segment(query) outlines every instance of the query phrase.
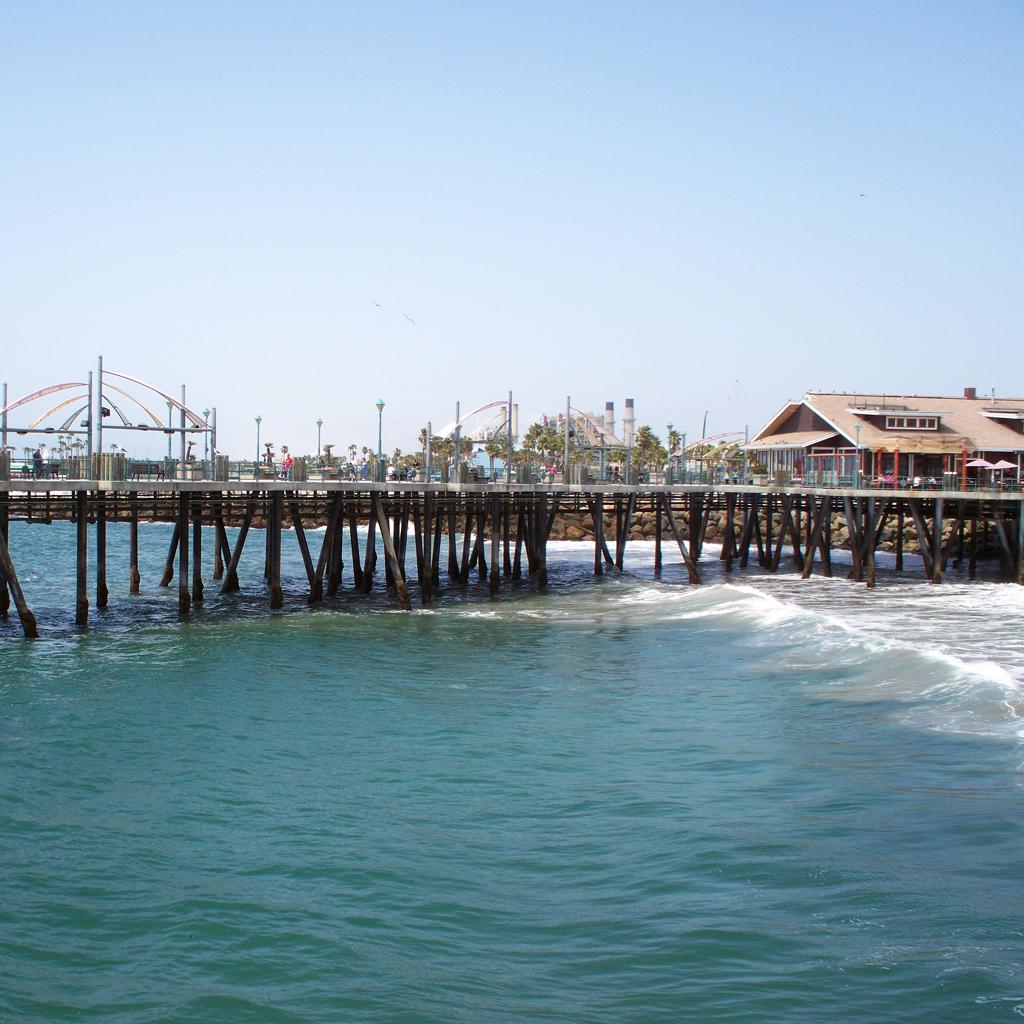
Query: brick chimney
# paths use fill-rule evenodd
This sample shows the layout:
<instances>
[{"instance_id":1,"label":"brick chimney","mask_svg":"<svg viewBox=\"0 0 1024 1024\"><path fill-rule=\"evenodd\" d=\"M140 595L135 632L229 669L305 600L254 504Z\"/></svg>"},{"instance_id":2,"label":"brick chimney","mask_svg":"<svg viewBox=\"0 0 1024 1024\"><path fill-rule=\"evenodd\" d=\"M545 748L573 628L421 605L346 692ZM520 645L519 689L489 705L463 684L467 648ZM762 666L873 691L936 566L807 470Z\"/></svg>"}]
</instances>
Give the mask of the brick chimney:
<instances>
[{"instance_id":1,"label":"brick chimney","mask_svg":"<svg viewBox=\"0 0 1024 1024\"><path fill-rule=\"evenodd\" d=\"M972 387L965 387L963 391L963 395L964 399L972 400L976 400L977 396L976 392L976 388Z\"/></svg>"}]
</instances>

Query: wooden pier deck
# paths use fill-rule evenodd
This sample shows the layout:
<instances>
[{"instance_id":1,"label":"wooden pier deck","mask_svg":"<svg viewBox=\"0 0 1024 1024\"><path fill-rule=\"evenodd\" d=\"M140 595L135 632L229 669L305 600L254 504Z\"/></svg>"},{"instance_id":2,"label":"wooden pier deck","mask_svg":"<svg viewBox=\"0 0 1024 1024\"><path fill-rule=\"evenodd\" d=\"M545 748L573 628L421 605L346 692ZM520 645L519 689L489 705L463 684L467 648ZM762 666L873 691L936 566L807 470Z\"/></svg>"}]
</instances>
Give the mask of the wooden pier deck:
<instances>
[{"instance_id":1,"label":"wooden pier deck","mask_svg":"<svg viewBox=\"0 0 1024 1024\"><path fill-rule=\"evenodd\" d=\"M516 484L251 480L211 481L0 480L0 618L7 618L13 602L26 637L38 636L38 627L8 548L9 526L12 518L39 525L65 519L76 523L76 625L87 626L89 616L89 525L94 525L94 600L97 608L107 607L107 523L129 523L129 593L140 593L138 530L140 522L163 522L175 525L160 584L166 588L177 574L178 612L183 616L206 597L202 527L213 528L209 578L225 596L240 589L239 564L247 540L256 528L265 534L264 578L271 610L282 608L281 556L284 528L291 527L304 563L310 604L339 593L349 557L349 588L366 595L378 584L377 533L383 550L383 584L403 609L412 609L414 591L423 606L430 604L442 583L466 585L474 575L496 597L503 578L530 578L541 591L547 587L547 545L557 515L587 516L592 524L595 575L621 570L634 517L649 512L655 520L653 571L661 574L663 540L677 547L691 584L701 583L700 560L711 516L725 517L720 559L726 571L743 570L751 561L770 573L789 566L802 577L832 574L832 519L841 516L849 536L850 578L874 586L879 541L886 522L897 522L896 570L902 570L904 525L912 523L927 578L939 584L952 554L967 559L974 578L979 537L994 539L1008 579L1024 585L1024 494L995 491L932 491L729 485ZM306 532L312 526L325 528L315 551ZM233 545L226 530L230 524L239 527ZM446 539L447 556L442 567L441 550ZM356 529L368 523L365 539Z\"/></svg>"}]
</instances>

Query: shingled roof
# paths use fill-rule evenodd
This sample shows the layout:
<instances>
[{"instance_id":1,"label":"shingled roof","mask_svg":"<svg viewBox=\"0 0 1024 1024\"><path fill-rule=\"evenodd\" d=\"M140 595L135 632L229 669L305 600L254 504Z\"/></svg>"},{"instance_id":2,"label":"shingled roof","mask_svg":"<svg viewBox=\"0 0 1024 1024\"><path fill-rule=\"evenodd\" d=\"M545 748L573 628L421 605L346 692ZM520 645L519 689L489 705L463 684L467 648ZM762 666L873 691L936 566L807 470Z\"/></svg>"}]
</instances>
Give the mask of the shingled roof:
<instances>
[{"instance_id":1,"label":"shingled roof","mask_svg":"<svg viewBox=\"0 0 1024 1024\"><path fill-rule=\"evenodd\" d=\"M965 449L970 452L1024 452L1024 398L976 398L966 397L832 393L811 391L800 401L789 402L749 443L750 448L783 447L783 438L793 437L792 447L810 446L798 434L814 435L822 441L824 429L832 428L839 446L859 444L864 448L883 451L956 453ZM930 415L939 418L939 430L885 429L885 416ZM816 429L794 429L792 425L803 405L820 420Z\"/></svg>"}]
</instances>

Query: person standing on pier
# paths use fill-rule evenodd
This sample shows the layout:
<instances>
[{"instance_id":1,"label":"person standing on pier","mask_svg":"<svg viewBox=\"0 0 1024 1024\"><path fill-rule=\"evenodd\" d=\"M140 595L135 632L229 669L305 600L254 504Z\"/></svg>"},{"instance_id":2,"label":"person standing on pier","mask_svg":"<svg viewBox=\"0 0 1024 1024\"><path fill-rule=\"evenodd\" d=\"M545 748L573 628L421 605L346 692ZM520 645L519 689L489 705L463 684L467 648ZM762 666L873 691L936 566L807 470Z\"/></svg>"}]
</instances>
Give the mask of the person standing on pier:
<instances>
[{"instance_id":1,"label":"person standing on pier","mask_svg":"<svg viewBox=\"0 0 1024 1024\"><path fill-rule=\"evenodd\" d=\"M290 481L292 478L292 473L294 462L293 456L287 448L284 448L285 456L282 462L282 479Z\"/></svg>"},{"instance_id":2,"label":"person standing on pier","mask_svg":"<svg viewBox=\"0 0 1024 1024\"><path fill-rule=\"evenodd\" d=\"M43 477L44 463L42 453L40 448L38 446L33 453L32 459L33 461L33 475L36 479Z\"/></svg>"}]
</instances>

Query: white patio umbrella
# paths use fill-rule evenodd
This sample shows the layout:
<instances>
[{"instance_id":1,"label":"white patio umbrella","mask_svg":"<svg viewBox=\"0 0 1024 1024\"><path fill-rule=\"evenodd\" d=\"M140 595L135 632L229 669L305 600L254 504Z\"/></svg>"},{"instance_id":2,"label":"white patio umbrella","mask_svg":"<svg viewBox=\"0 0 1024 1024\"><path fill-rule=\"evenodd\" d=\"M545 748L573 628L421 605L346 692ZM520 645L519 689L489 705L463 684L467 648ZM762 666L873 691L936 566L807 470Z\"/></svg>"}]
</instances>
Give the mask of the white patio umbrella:
<instances>
[{"instance_id":1,"label":"white patio umbrella","mask_svg":"<svg viewBox=\"0 0 1024 1024\"><path fill-rule=\"evenodd\" d=\"M1016 465L1005 460L1001 460L989 466L992 470L1014 470L1018 468Z\"/></svg>"},{"instance_id":2,"label":"white patio umbrella","mask_svg":"<svg viewBox=\"0 0 1024 1024\"><path fill-rule=\"evenodd\" d=\"M977 458L966 463L966 468L984 468L989 469L993 468L993 464L983 458Z\"/></svg>"}]
</instances>

